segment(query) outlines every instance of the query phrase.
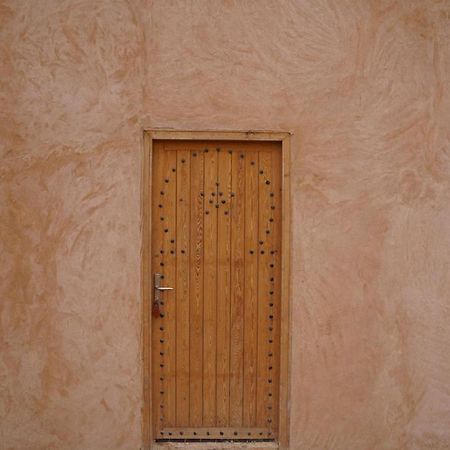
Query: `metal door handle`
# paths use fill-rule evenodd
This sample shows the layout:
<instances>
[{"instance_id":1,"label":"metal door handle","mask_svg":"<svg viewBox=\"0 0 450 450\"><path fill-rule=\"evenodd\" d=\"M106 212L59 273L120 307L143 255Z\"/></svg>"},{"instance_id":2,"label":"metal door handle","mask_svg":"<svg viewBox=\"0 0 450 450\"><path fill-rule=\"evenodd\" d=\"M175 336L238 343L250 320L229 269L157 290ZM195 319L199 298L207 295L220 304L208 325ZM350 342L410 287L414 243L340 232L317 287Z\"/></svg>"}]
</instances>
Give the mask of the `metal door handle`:
<instances>
[{"instance_id":1,"label":"metal door handle","mask_svg":"<svg viewBox=\"0 0 450 450\"><path fill-rule=\"evenodd\" d=\"M154 273L154 297L152 311L154 317L163 317L161 310L162 301L161 300L162 292L167 291L175 289L171 287L160 286L161 280L164 277L159 273Z\"/></svg>"}]
</instances>

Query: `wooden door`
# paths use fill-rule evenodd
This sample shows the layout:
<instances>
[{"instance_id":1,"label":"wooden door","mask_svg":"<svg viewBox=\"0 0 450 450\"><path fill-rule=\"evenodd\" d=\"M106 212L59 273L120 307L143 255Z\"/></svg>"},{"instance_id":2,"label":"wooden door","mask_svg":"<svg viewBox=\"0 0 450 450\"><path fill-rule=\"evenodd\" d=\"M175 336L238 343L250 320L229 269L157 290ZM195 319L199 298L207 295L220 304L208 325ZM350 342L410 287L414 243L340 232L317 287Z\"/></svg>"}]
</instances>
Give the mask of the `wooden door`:
<instances>
[{"instance_id":1,"label":"wooden door","mask_svg":"<svg viewBox=\"0 0 450 450\"><path fill-rule=\"evenodd\" d=\"M159 283L174 290L152 291L152 388L153 426L156 439L185 440L276 439L278 429L280 338L281 190L281 144L274 142L195 141L154 141L152 183L152 277L160 273Z\"/></svg>"}]
</instances>

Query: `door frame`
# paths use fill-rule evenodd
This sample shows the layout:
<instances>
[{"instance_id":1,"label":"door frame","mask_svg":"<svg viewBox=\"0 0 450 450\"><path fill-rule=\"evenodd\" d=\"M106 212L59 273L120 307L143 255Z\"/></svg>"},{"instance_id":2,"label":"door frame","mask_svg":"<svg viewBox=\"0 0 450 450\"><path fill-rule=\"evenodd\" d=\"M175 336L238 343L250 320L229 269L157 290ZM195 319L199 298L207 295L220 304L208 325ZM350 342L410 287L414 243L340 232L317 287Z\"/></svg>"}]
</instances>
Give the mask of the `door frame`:
<instances>
[{"instance_id":1,"label":"door frame","mask_svg":"<svg viewBox=\"0 0 450 450\"><path fill-rule=\"evenodd\" d=\"M290 143L291 133L287 132L261 131L183 131L168 129L144 129L142 137L141 210L141 290L142 305L141 354L143 366L143 395L142 418L143 449L148 450L155 448L156 443L153 435L152 406L151 363L152 356L151 347L151 281L150 277L151 263L152 185L151 181L153 151L153 141L162 140L199 140L222 141L226 140L239 141L273 141L281 143L281 166L282 212L281 247L281 310L280 333L280 378L278 449L283 450L289 449L290 395L291 312L291 278L290 274L291 262L291 239L290 154ZM237 446L242 447L242 443L236 442Z\"/></svg>"}]
</instances>

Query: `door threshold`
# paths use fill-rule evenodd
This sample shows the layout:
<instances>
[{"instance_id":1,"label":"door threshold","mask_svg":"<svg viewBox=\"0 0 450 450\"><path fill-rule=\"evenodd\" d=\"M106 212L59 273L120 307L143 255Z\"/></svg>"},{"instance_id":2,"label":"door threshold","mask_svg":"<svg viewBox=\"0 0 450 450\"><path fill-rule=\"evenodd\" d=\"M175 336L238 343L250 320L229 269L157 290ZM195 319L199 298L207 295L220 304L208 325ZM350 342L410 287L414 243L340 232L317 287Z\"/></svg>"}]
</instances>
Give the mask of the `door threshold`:
<instances>
[{"instance_id":1,"label":"door threshold","mask_svg":"<svg viewBox=\"0 0 450 450\"><path fill-rule=\"evenodd\" d=\"M279 447L277 442L241 442L237 441L231 442L177 442L174 441L170 442L157 442L152 445L152 450L189 450L193 449L198 450L278 450Z\"/></svg>"}]
</instances>

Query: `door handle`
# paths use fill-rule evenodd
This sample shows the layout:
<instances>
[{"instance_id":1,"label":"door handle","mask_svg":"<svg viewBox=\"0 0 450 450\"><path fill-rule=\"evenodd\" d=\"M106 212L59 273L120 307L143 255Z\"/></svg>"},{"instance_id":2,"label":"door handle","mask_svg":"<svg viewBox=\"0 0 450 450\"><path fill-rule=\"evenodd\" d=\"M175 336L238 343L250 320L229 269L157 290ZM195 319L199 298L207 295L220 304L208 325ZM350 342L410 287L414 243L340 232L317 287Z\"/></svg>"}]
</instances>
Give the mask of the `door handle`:
<instances>
[{"instance_id":1,"label":"door handle","mask_svg":"<svg viewBox=\"0 0 450 450\"><path fill-rule=\"evenodd\" d=\"M175 289L171 287L161 286L160 285L162 278L162 274L158 273L154 273L154 297L152 311L154 317L161 317L162 292L168 291Z\"/></svg>"}]
</instances>

